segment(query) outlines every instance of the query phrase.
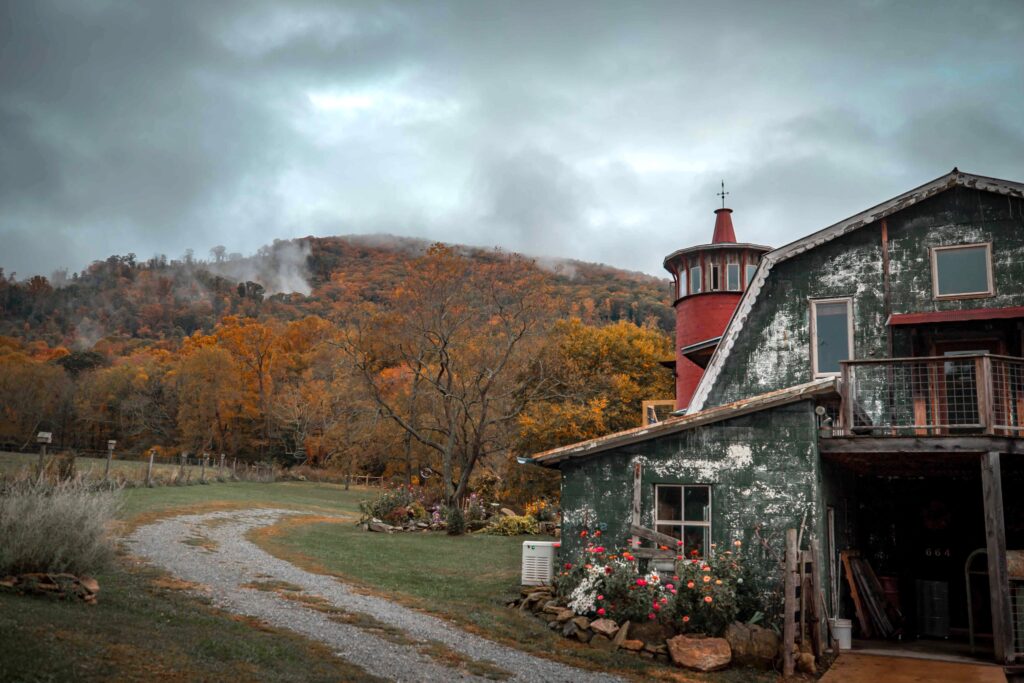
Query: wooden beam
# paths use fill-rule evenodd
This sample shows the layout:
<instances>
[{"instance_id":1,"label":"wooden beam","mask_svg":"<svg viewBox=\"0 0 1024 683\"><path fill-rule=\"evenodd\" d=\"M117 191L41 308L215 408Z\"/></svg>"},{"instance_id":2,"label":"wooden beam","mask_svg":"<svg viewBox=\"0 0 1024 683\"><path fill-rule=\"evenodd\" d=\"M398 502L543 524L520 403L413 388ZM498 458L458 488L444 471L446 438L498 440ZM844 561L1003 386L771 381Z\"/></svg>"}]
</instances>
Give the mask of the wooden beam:
<instances>
[{"instance_id":1,"label":"wooden beam","mask_svg":"<svg viewBox=\"0 0 1024 683\"><path fill-rule=\"evenodd\" d=\"M638 548L629 552L638 559L658 559L675 560L676 554L672 551L666 551L654 548Z\"/></svg>"},{"instance_id":2,"label":"wooden beam","mask_svg":"<svg viewBox=\"0 0 1024 683\"><path fill-rule=\"evenodd\" d=\"M908 454L921 453L982 453L992 451L1007 453L1024 453L1024 439L982 435L975 436L923 437L877 437L863 436L822 438L818 440L819 450L824 453L876 453L883 454L904 453Z\"/></svg>"},{"instance_id":3,"label":"wooden beam","mask_svg":"<svg viewBox=\"0 0 1024 683\"><path fill-rule=\"evenodd\" d=\"M823 630L824 622L822 618L821 601L823 594L822 588L821 559L817 540L810 540L810 552L812 565L811 572L811 588L812 594L805 603L810 606L810 615L811 643L815 657L821 657L823 653L822 643L824 634Z\"/></svg>"},{"instance_id":4,"label":"wooden beam","mask_svg":"<svg viewBox=\"0 0 1024 683\"><path fill-rule=\"evenodd\" d=\"M796 624L795 619L795 613L797 608L796 591L798 553L797 542L797 529L787 529L786 534L785 568L784 585L784 612L783 645L783 676L787 678L793 676L795 669L795 660L794 656Z\"/></svg>"},{"instance_id":5,"label":"wooden beam","mask_svg":"<svg viewBox=\"0 0 1024 683\"><path fill-rule=\"evenodd\" d=\"M983 454L981 461L984 515L985 523L994 647L996 661L1003 664L1012 662L1014 655L1012 617L1006 556L1005 522L1002 493L1000 465L1000 454L994 451Z\"/></svg>"},{"instance_id":6,"label":"wooden beam","mask_svg":"<svg viewBox=\"0 0 1024 683\"><path fill-rule=\"evenodd\" d=\"M841 551L840 556L850 591L851 598L854 604L856 614L864 637L871 638L873 632L863 604L861 600L859 592L850 561L850 556L856 551Z\"/></svg>"},{"instance_id":7,"label":"wooden beam","mask_svg":"<svg viewBox=\"0 0 1024 683\"><path fill-rule=\"evenodd\" d=\"M639 459L636 459L633 464L633 495L631 517L631 526L639 527L641 521L642 465ZM639 545L639 539L636 535L632 535L632 547L636 549Z\"/></svg>"},{"instance_id":8,"label":"wooden beam","mask_svg":"<svg viewBox=\"0 0 1024 683\"><path fill-rule=\"evenodd\" d=\"M635 524L631 524L629 533L634 537L639 537L667 547L673 551L673 555L676 554L675 550L678 544L678 540L674 537L649 529L639 526Z\"/></svg>"}]
</instances>

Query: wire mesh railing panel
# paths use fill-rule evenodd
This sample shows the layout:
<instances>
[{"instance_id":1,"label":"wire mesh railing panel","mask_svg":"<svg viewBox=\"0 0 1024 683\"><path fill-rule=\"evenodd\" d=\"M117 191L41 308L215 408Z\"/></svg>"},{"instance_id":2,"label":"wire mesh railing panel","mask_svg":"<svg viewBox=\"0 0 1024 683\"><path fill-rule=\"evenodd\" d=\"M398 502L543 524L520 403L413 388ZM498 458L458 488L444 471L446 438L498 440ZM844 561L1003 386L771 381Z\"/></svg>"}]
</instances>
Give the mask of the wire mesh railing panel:
<instances>
[{"instance_id":1,"label":"wire mesh railing panel","mask_svg":"<svg viewBox=\"0 0 1024 683\"><path fill-rule=\"evenodd\" d=\"M1021 434L1024 430L1022 422L1024 418L1024 362L1001 358L992 358L991 363L992 401L992 417L994 429L1000 432L1015 434Z\"/></svg>"},{"instance_id":2,"label":"wire mesh railing panel","mask_svg":"<svg viewBox=\"0 0 1024 683\"><path fill-rule=\"evenodd\" d=\"M1011 614L1013 637L1013 655L1015 659L1024 658L1024 580L1015 579L1011 579L1010 584L1011 606Z\"/></svg>"},{"instance_id":3,"label":"wire mesh railing panel","mask_svg":"<svg viewBox=\"0 0 1024 683\"><path fill-rule=\"evenodd\" d=\"M845 433L878 436L931 436L988 432L1015 434L1024 433L1024 360L984 354L967 354L938 357L855 361L845 361L843 390Z\"/></svg>"}]
</instances>

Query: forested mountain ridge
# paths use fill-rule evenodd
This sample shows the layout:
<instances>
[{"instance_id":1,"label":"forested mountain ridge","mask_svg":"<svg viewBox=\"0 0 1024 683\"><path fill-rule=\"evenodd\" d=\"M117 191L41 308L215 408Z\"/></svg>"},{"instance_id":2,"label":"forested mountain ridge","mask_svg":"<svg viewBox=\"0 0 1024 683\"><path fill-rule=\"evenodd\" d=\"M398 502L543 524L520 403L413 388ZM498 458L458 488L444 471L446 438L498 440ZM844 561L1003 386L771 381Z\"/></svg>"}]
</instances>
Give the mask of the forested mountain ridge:
<instances>
[{"instance_id":1,"label":"forested mountain ridge","mask_svg":"<svg viewBox=\"0 0 1024 683\"><path fill-rule=\"evenodd\" d=\"M208 333L227 315L290 320L313 314L330 320L351 304L377 301L403 280L406 263L426 253L429 241L382 235L365 236L313 237L276 241L249 257L226 253L222 246L211 250L210 259L197 259L190 253L174 261L161 256L142 261L131 254L95 262L72 276L59 272L49 279L37 276L21 280L0 270L0 335L87 351L102 339L133 345L149 340L174 342L198 331ZM598 264L562 259L533 260L553 288L566 313L593 323L625 321L652 324L670 332L673 324L669 280ZM501 251L455 245L457 252L483 264L502 257Z\"/></svg>"}]
</instances>

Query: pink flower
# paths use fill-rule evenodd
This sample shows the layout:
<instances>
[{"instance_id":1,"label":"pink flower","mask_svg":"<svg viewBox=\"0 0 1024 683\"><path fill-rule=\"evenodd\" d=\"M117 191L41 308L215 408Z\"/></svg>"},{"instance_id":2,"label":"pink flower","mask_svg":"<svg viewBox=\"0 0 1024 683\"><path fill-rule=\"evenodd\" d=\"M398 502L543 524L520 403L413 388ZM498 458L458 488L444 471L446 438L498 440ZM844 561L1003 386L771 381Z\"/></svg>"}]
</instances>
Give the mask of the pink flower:
<instances>
[{"instance_id":1,"label":"pink flower","mask_svg":"<svg viewBox=\"0 0 1024 683\"><path fill-rule=\"evenodd\" d=\"M655 620L656 618L656 614L652 612L653 613L649 613L648 618L651 620Z\"/></svg>"},{"instance_id":2,"label":"pink flower","mask_svg":"<svg viewBox=\"0 0 1024 683\"><path fill-rule=\"evenodd\" d=\"M602 601L604 600L604 596L602 595L598 595L597 598L597 600Z\"/></svg>"},{"instance_id":3,"label":"pink flower","mask_svg":"<svg viewBox=\"0 0 1024 683\"><path fill-rule=\"evenodd\" d=\"M673 584L669 583L667 583L666 585L665 583L665 588L671 591L673 588Z\"/></svg>"},{"instance_id":4,"label":"pink flower","mask_svg":"<svg viewBox=\"0 0 1024 683\"><path fill-rule=\"evenodd\" d=\"M663 604L667 604L668 600L666 597L662 597L660 601L662 605Z\"/></svg>"},{"instance_id":5,"label":"pink flower","mask_svg":"<svg viewBox=\"0 0 1024 683\"><path fill-rule=\"evenodd\" d=\"M655 612L660 611L661 607L660 604L656 603L655 602L652 606L652 608Z\"/></svg>"},{"instance_id":6,"label":"pink flower","mask_svg":"<svg viewBox=\"0 0 1024 683\"><path fill-rule=\"evenodd\" d=\"M605 608L600 608L596 611L599 616L603 616L607 613L606 612Z\"/></svg>"},{"instance_id":7,"label":"pink flower","mask_svg":"<svg viewBox=\"0 0 1024 683\"><path fill-rule=\"evenodd\" d=\"M647 585L647 581L646 580L642 578L638 578L636 581L636 585L643 587Z\"/></svg>"}]
</instances>

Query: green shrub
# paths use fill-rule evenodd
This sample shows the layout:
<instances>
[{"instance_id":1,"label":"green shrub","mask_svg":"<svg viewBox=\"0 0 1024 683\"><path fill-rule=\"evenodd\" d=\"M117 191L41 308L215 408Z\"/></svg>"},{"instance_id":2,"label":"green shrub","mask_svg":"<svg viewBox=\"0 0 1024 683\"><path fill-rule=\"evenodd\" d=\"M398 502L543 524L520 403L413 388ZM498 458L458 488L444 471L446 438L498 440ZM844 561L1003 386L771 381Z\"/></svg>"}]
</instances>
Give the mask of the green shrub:
<instances>
[{"instance_id":1,"label":"green shrub","mask_svg":"<svg viewBox=\"0 0 1024 683\"><path fill-rule=\"evenodd\" d=\"M68 572L76 574L94 573L106 567L113 556L113 547L106 528L114 518L120 501L120 493L108 487L89 486L80 478L53 483L26 478L0 484L0 575L33 572Z\"/></svg>"},{"instance_id":2,"label":"green shrub","mask_svg":"<svg viewBox=\"0 0 1024 683\"><path fill-rule=\"evenodd\" d=\"M466 521L461 509L457 505L449 507L445 510L445 514L446 530L449 535L461 535L465 533Z\"/></svg>"},{"instance_id":3,"label":"green shrub","mask_svg":"<svg viewBox=\"0 0 1024 683\"><path fill-rule=\"evenodd\" d=\"M495 519L486 527L481 532L493 535L513 536L539 534L539 525L536 519L531 516L509 516L501 515Z\"/></svg>"}]
</instances>

